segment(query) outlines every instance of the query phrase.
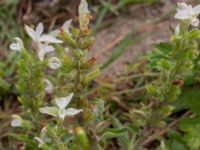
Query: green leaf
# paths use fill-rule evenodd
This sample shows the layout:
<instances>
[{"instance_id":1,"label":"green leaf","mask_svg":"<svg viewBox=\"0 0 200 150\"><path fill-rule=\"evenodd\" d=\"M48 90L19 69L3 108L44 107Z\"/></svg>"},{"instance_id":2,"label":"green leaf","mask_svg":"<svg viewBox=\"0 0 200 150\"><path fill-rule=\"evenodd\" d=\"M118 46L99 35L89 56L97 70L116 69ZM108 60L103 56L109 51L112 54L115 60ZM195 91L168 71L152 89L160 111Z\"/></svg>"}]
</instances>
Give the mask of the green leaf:
<instances>
[{"instance_id":1,"label":"green leaf","mask_svg":"<svg viewBox=\"0 0 200 150\"><path fill-rule=\"evenodd\" d=\"M154 68L158 68L161 64L163 65L168 62L169 58L170 59L168 55L169 55L169 54L172 50L172 46L168 43L158 43L160 44L156 44L154 47L153 51L151 53L150 51L149 57L150 63L150 67ZM162 63L161 61L162 59Z\"/></svg>"},{"instance_id":2,"label":"green leaf","mask_svg":"<svg viewBox=\"0 0 200 150\"><path fill-rule=\"evenodd\" d=\"M10 136L18 140L22 141L26 143L26 147L32 148L29 150L35 150L35 148L39 146L38 145L36 142L26 135L22 134L19 134L11 133Z\"/></svg>"},{"instance_id":3,"label":"green leaf","mask_svg":"<svg viewBox=\"0 0 200 150\"><path fill-rule=\"evenodd\" d=\"M171 144L171 146L170 150L186 150L185 146L181 143L175 140L173 140Z\"/></svg>"},{"instance_id":4,"label":"green leaf","mask_svg":"<svg viewBox=\"0 0 200 150\"><path fill-rule=\"evenodd\" d=\"M169 129L167 134L169 138L177 141L180 143L184 142L182 140L182 135L178 132L172 129Z\"/></svg>"},{"instance_id":5,"label":"green leaf","mask_svg":"<svg viewBox=\"0 0 200 150\"><path fill-rule=\"evenodd\" d=\"M172 47L169 43L160 42L162 43L160 43L156 45L155 46L156 50L157 49L164 54L168 54L170 51L171 53Z\"/></svg>"},{"instance_id":6,"label":"green leaf","mask_svg":"<svg viewBox=\"0 0 200 150\"><path fill-rule=\"evenodd\" d=\"M7 91L8 91L10 87L10 84L5 80L0 77L0 88L1 92L4 91L2 92Z\"/></svg>"},{"instance_id":7,"label":"green leaf","mask_svg":"<svg viewBox=\"0 0 200 150\"><path fill-rule=\"evenodd\" d=\"M178 106L179 104L184 106L184 107L188 108L195 113L199 115L200 115L200 99L199 101L200 95L200 89L198 88L192 88L194 89L189 88L185 88L182 93L182 94L179 99L181 100L178 102Z\"/></svg>"},{"instance_id":8,"label":"green leaf","mask_svg":"<svg viewBox=\"0 0 200 150\"><path fill-rule=\"evenodd\" d=\"M124 136L125 133L127 133L127 129L126 128L116 129L117 128L113 129L109 128L107 129L105 129L101 137L99 138L102 140L110 139L111 138L115 138L120 136Z\"/></svg>"},{"instance_id":9,"label":"green leaf","mask_svg":"<svg viewBox=\"0 0 200 150\"><path fill-rule=\"evenodd\" d=\"M183 138L185 144L192 149L196 149L195 150L200 148L200 134L199 136L200 128L200 119L199 117L197 118L185 118L181 120L180 125L179 125L181 130L184 132L185 132Z\"/></svg>"},{"instance_id":10,"label":"green leaf","mask_svg":"<svg viewBox=\"0 0 200 150\"><path fill-rule=\"evenodd\" d=\"M94 114L94 120L93 121L95 125L99 124L102 120L103 122L103 116L104 118L103 114L105 105L104 107L104 103L105 103L103 100L96 98L93 100L93 104L95 105L95 110L93 114Z\"/></svg>"},{"instance_id":11,"label":"green leaf","mask_svg":"<svg viewBox=\"0 0 200 150\"><path fill-rule=\"evenodd\" d=\"M196 28L194 28L190 33L189 31L188 37L189 35L189 39L196 39L200 37L200 30Z\"/></svg>"},{"instance_id":12,"label":"green leaf","mask_svg":"<svg viewBox=\"0 0 200 150\"><path fill-rule=\"evenodd\" d=\"M200 118L185 118L180 121L180 125L179 125L182 131L188 131L195 130L195 127L200 127Z\"/></svg>"}]
</instances>

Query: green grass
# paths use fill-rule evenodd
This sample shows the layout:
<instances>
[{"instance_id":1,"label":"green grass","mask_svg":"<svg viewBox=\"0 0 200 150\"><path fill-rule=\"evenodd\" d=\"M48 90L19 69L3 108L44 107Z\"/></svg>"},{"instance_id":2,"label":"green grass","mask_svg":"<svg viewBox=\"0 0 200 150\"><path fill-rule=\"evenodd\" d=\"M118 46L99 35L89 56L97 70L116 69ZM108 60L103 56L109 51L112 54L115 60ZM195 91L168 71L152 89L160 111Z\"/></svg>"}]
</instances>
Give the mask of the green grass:
<instances>
[{"instance_id":1,"label":"green grass","mask_svg":"<svg viewBox=\"0 0 200 150\"><path fill-rule=\"evenodd\" d=\"M16 19L17 15L17 5L19 1L17 0L9 0L5 1L1 1L0 4L0 32L1 30L0 39L0 44L4 46L8 46L8 45L12 40L14 36L19 35L19 29L18 24Z\"/></svg>"}]
</instances>

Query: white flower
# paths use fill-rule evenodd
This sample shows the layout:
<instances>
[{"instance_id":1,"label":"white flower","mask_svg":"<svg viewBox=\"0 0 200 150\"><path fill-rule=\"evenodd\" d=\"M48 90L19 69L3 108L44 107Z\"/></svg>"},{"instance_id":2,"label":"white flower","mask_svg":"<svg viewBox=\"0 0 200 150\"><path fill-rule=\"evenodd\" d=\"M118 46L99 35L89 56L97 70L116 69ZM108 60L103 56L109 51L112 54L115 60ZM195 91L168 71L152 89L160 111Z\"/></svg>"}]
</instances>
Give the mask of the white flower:
<instances>
[{"instance_id":1,"label":"white flower","mask_svg":"<svg viewBox=\"0 0 200 150\"><path fill-rule=\"evenodd\" d=\"M63 30L70 35L72 34L70 32L69 29L70 26L72 21L71 19L66 21L65 21L62 27ZM59 29L55 29L57 30L53 30L52 33L51 31L49 35L56 37L58 37L58 36L60 32L60 30Z\"/></svg>"},{"instance_id":2,"label":"white flower","mask_svg":"<svg viewBox=\"0 0 200 150\"><path fill-rule=\"evenodd\" d=\"M196 26L198 26L199 22L199 19L197 18L200 13L200 4L194 7L194 8L190 5L185 4L187 3L178 3L177 14L176 12L175 17L176 19L185 20L189 20L191 25Z\"/></svg>"},{"instance_id":3,"label":"white flower","mask_svg":"<svg viewBox=\"0 0 200 150\"><path fill-rule=\"evenodd\" d=\"M24 45L22 40L18 37L15 37L16 43L12 43L10 46L11 51L12 50L21 52L22 49L24 49Z\"/></svg>"},{"instance_id":4,"label":"white flower","mask_svg":"<svg viewBox=\"0 0 200 150\"><path fill-rule=\"evenodd\" d=\"M81 112L82 111L83 111L82 109L68 108L66 110L66 108L72 99L73 95L73 94L72 92L69 96L58 98L55 99L55 104L56 102L57 107L44 107L39 109L40 112L46 114L56 117L61 118L59 119L65 120L63 119L67 116L73 116Z\"/></svg>"},{"instance_id":5,"label":"white flower","mask_svg":"<svg viewBox=\"0 0 200 150\"><path fill-rule=\"evenodd\" d=\"M39 48L38 55L39 58L42 62L44 59L44 57L46 53L53 52L55 49L53 46L45 44L38 44L38 50Z\"/></svg>"},{"instance_id":6,"label":"white flower","mask_svg":"<svg viewBox=\"0 0 200 150\"><path fill-rule=\"evenodd\" d=\"M56 57L52 57L48 60L48 64L51 69L56 69L60 67L62 65L60 60Z\"/></svg>"},{"instance_id":7,"label":"white flower","mask_svg":"<svg viewBox=\"0 0 200 150\"><path fill-rule=\"evenodd\" d=\"M20 116L16 115L12 115L12 119L11 124L12 127L20 127L22 124L22 118L21 120Z\"/></svg>"},{"instance_id":8,"label":"white flower","mask_svg":"<svg viewBox=\"0 0 200 150\"><path fill-rule=\"evenodd\" d=\"M90 13L88 9L88 5L86 0L81 0L81 2L78 9L79 15L79 19L80 29L83 30L87 29L88 27L89 22L90 20L90 16L89 18L90 14Z\"/></svg>"},{"instance_id":9,"label":"white flower","mask_svg":"<svg viewBox=\"0 0 200 150\"><path fill-rule=\"evenodd\" d=\"M35 42L38 49L38 56L41 61L45 60L44 59L44 57L46 53L54 51L56 49L52 46L48 45L50 43L62 43L62 41L50 35L44 34L42 34L44 30L44 27L42 23L39 23L37 26L35 31L31 28L29 26L25 25L25 28L27 33L33 40ZM43 44L44 43L46 44Z\"/></svg>"},{"instance_id":10,"label":"white flower","mask_svg":"<svg viewBox=\"0 0 200 150\"><path fill-rule=\"evenodd\" d=\"M41 130L40 136L38 137L34 137L34 138L38 143L38 147L41 148L45 148L43 149L48 148L48 145L45 144L51 141L51 140L48 136L47 131L47 127L43 127Z\"/></svg>"},{"instance_id":11,"label":"white flower","mask_svg":"<svg viewBox=\"0 0 200 150\"><path fill-rule=\"evenodd\" d=\"M51 93L53 92L54 88L53 84L47 79L43 79L43 80L46 85L45 89L44 89L46 93L52 94Z\"/></svg>"},{"instance_id":12,"label":"white flower","mask_svg":"<svg viewBox=\"0 0 200 150\"><path fill-rule=\"evenodd\" d=\"M37 26L35 31L30 27L26 25L25 26L26 31L29 36L33 39L33 42L34 40L37 44L42 42L49 43L62 43L62 41L57 39L54 37L46 34L42 34L44 30L44 27L42 23L39 23Z\"/></svg>"}]
</instances>

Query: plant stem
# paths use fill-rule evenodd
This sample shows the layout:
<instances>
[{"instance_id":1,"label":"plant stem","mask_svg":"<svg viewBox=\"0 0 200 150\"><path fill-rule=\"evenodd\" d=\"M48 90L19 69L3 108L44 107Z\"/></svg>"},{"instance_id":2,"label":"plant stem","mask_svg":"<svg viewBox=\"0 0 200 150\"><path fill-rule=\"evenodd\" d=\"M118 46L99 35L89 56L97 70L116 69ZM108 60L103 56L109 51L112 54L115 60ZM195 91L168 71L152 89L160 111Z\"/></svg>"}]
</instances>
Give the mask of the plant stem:
<instances>
[{"instance_id":1,"label":"plant stem","mask_svg":"<svg viewBox=\"0 0 200 150\"><path fill-rule=\"evenodd\" d=\"M163 136L167 133L168 129L170 129L174 127L181 119L191 114L191 113L192 112L188 111L186 112L179 118L170 123L169 125L160 131L158 132L160 133L155 133L147 138L142 144L142 146L146 146L150 144L152 142L159 136Z\"/></svg>"},{"instance_id":2,"label":"plant stem","mask_svg":"<svg viewBox=\"0 0 200 150\"><path fill-rule=\"evenodd\" d=\"M142 87L132 89L128 89L120 91L110 93L112 94L110 95L118 95L131 93L134 94L138 92L143 92L141 91L145 90L145 86L140 86Z\"/></svg>"}]
</instances>

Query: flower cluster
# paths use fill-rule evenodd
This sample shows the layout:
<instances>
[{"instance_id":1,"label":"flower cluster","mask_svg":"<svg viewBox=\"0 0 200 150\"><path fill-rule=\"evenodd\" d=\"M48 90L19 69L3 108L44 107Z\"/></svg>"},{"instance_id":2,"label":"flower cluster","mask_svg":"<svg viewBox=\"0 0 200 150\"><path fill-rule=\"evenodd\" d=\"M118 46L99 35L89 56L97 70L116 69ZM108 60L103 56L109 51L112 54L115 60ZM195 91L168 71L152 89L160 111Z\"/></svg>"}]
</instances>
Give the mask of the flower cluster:
<instances>
[{"instance_id":1,"label":"flower cluster","mask_svg":"<svg viewBox=\"0 0 200 150\"><path fill-rule=\"evenodd\" d=\"M51 35L46 34L42 34L44 30L44 27L42 23L39 23L36 28L35 30L30 27L26 25L25 24L25 29L28 35L30 36L34 43L36 47L37 51L38 57L40 60L41 61L43 61L46 54L51 52L55 51L55 48L51 45L49 44L58 43L62 43L62 41ZM10 46L10 47L12 50L21 52L24 49L24 45L22 40L18 37L15 38L16 42L17 43L12 43ZM59 68L61 65L61 64L60 60L56 57L53 57L48 60L50 62L48 63L50 68L55 69Z\"/></svg>"}]
</instances>

